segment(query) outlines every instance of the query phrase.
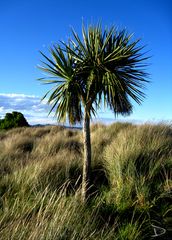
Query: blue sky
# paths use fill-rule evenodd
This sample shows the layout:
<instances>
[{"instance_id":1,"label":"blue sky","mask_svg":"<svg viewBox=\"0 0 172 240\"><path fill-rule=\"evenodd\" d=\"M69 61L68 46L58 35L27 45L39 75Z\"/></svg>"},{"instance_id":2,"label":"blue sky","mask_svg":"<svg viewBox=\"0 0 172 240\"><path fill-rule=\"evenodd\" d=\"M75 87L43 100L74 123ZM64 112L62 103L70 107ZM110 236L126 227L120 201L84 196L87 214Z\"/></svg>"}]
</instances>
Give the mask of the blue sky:
<instances>
[{"instance_id":1,"label":"blue sky","mask_svg":"<svg viewBox=\"0 0 172 240\"><path fill-rule=\"evenodd\" d=\"M40 84L36 79L42 77L42 73L35 67L40 63L41 58L39 50L47 53L47 49L51 44L62 40L66 41L71 35L71 25L80 34L82 21L84 20L85 24L96 23L101 20L103 26L110 26L113 24L120 28L126 28L130 33L134 33L134 38L141 38L141 44L146 45L145 49L152 56L149 61L150 65L147 69L150 74L151 83L147 84L146 98L141 106L134 104L133 114L129 117L123 118L119 116L117 120L145 122L146 121L172 121L172 14L172 0L132 0L134 1L126 0L121 1L109 0L103 1L97 0L75 1L32 0L29 1L19 0L0 1L0 74L0 117L3 117L6 112L17 111L22 111L30 123L52 123L56 121L50 117L47 119L48 108L45 102L40 102L40 99L49 88ZM114 117L113 113L106 111L100 111L97 118L107 122L113 121Z\"/></svg>"}]
</instances>

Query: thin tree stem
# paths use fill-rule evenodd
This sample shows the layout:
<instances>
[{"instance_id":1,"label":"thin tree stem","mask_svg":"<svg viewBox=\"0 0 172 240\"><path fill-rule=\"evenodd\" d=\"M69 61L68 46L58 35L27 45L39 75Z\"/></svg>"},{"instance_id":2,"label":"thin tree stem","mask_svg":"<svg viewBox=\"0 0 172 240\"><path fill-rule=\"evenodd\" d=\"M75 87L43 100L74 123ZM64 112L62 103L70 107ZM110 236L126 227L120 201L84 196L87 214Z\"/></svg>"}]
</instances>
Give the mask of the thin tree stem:
<instances>
[{"instance_id":1,"label":"thin tree stem","mask_svg":"<svg viewBox=\"0 0 172 240\"><path fill-rule=\"evenodd\" d=\"M82 187L82 198L83 202L87 202L86 201L88 197L88 193L90 185L90 181L91 165L91 147L90 130L90 117L88 113L85 108L85 110L83 124L83 135L84 151L84 155L83 170Z\"/></svg>"}]
</instances>

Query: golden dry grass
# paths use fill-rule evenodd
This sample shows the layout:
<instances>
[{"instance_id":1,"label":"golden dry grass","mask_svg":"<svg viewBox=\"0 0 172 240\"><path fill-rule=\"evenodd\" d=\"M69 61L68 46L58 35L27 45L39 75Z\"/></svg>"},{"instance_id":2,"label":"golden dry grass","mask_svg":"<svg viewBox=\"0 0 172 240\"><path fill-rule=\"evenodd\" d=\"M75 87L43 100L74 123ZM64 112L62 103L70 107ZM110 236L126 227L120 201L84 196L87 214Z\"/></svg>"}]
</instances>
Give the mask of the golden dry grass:
<instances>
[{"instance_id":1,"label":"golden dry grass","mask_svg":"<svg viewBox=\"0 0 172 240\"><path fill-rule=\"evenodd\" d=\"M0 132L0 239L21 239L28 240L45 239L50 240L77 239L115 239L119 240L128 239L144 239L145 231L149 238L153 230L147 222L155 220L160 222L170 233L172 206L170 206L172 186L172 127L164 124L154 125L147 124L138 126L127 123L117 123L110 125L96 124L91 126L92 148L92 181L94 193L91 201L88 206L83 206L80 200L80 190L83 154L82 131L67 129L63 127L53 126L26 128L18 128Z\"/></svg>"}]
</instances>

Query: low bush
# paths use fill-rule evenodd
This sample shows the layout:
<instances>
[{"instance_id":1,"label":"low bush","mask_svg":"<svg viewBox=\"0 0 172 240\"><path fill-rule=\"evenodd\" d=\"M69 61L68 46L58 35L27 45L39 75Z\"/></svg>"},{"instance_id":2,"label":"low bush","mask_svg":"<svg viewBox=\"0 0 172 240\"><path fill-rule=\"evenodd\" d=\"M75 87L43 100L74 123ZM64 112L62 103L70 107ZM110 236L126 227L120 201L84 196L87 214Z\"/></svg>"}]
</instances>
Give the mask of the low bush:
<instances>
[{"instance_id":1,"label":"low bush","mask_svg":"<svg viewBox=\"0 0 172 240\"><path fill-rule=\"evenodd\" d=\"M18 112L15 112L15 111L11 113L6 113L5 117L4 119L0 119L0 129L9 129L17 127L28 127L29 125L27 121L24 117L22 113Z\"/></svg>"}]
</instances>

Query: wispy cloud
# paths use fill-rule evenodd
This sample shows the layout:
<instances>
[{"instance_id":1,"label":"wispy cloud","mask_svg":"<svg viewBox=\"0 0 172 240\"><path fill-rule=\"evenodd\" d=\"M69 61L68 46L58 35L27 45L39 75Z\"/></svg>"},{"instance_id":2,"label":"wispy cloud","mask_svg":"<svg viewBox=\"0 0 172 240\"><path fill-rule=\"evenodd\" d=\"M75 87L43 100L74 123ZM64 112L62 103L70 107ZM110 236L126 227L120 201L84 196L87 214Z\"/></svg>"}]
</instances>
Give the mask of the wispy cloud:
<instances>
[{"instance_id":1,"label":"wispy cloud","mask_svg":"<svg viewBox=\"0 0 172 240\"><path fill-rule=\"evenodd\" d=\"M7 112L17 111L22 112L27 120L31 125L36 124L57 124L57 119L54 117L53 112L49 117L48 115L50 108L47 104L46 101L41 101L41 98L38 96L21 94L17 94L9 93L11 94L0 93L0 118L3 118ZM111 124L115 121L126 122L126 121L138 124L146 122L147 122L155 123L163 121L160 119L150 119L146 121L147 120L141 119L135 119L131 117L123 118L119 118L115 119L113 115L110 111L105 111L103 108L99 113L96 119L93 119L94 122L102 122L107 124Z\"/></svg>"},{"instance_id":2,"label":"wispy cloud","mask_svg":"<svg viewBox=\"0 0 172 240\"><path fill-rule=\"evenodd\" d=\"M37 96L32 95L18 94L10 94L0 93L0 117L2 118L8 112L17 111L22 112L27 119L30 124L39 124L37 123L44 124L51 124L56 123L56 120L52 116L48 117L49 107L46 103L46 101L41 101L41 98Z\"/></svg>"}]
</instances>

